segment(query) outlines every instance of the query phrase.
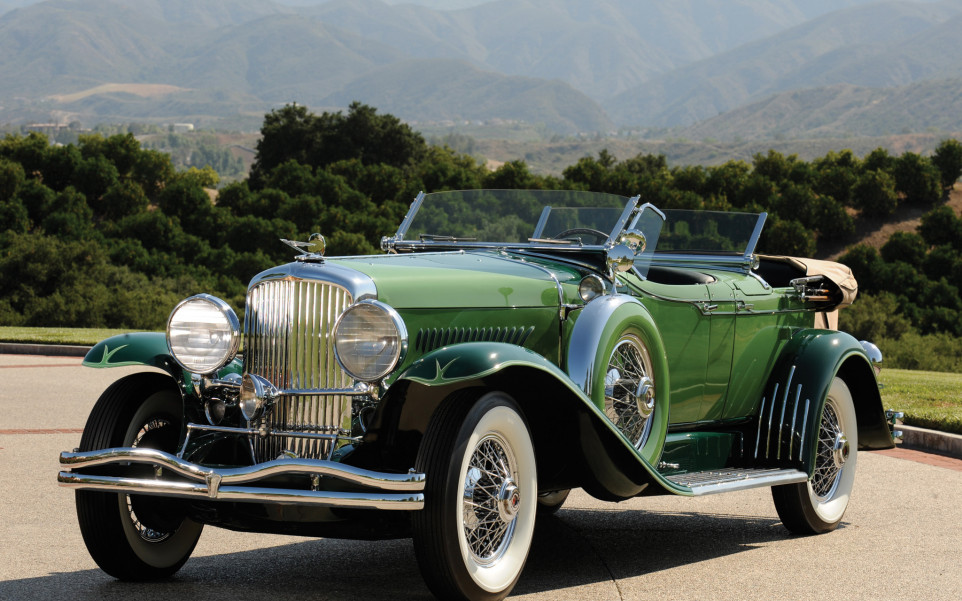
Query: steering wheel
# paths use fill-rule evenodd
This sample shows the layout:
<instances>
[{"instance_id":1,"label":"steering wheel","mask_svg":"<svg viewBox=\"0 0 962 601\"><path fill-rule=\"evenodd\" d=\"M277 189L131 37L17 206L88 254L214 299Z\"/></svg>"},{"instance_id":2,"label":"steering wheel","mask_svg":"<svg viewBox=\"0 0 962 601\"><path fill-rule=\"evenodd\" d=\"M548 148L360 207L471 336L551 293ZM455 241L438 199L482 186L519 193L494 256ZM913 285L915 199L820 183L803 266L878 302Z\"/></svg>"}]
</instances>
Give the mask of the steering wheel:
<instances>
[{"instance_id":1,"label":"steering wheel","mask_svg":"<svg viewBox=\"0 0 962 601\"><path fill-rule=\"evenodd\" d=\"M594 243L596 244L600 244L604 242L608 239L608 234L596 229L582 227L580 228L573 228L565 230L554 236L555 239L563 239L573 237L579 234L594 236L596 239Z\"/></svg>"}]
</instances>

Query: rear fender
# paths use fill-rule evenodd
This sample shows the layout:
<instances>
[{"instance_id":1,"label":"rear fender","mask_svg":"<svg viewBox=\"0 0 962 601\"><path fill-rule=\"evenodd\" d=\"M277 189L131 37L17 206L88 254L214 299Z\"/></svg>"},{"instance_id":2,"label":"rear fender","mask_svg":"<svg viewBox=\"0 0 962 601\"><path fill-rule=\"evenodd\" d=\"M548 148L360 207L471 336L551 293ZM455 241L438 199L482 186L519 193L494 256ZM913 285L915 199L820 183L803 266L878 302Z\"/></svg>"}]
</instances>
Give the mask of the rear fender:
<instances>
[{"instance_id":1,"label":"rear fender","mask_svg":"<svg viewBox=\"0 0 962 601\"><path fill-rule=\"evenodd\" d=\"M856 413L860 450L891 449L894 445L884 412L874 371L859 342L845 332L809 329L796 332L783 350L782 356L765 386L763 398L759 406L758 427L754 441L750 439L747 451L753 453L755 463L779 465L794 465L811 475L813 470L818 429L826 396L833 380L837 376L844 380L851 391Z\"/></svg>"},{"instance_id":2,"label":"rear fender","mask_svg":"<svg viewBox=\"0 0 962 601\"><path fill-rule=\"evenodd\" d=\"M496 389L511 395L521 406L531 430L538 459L539 481L542 487L558 486L573 487L585 485L585 478L599 484L614 498L627 498L641 493L653 482L675 494L690 494L688 490L665 479L639 454L576 383L554 364L528 349L505 343L478 342L459 344L439 349L418 359L393 383L376 410L365 440L381 450L378 461L404 465L414 456L433 413L441 403L455 391L467 388Z\"/></svg>"}]
</instances>

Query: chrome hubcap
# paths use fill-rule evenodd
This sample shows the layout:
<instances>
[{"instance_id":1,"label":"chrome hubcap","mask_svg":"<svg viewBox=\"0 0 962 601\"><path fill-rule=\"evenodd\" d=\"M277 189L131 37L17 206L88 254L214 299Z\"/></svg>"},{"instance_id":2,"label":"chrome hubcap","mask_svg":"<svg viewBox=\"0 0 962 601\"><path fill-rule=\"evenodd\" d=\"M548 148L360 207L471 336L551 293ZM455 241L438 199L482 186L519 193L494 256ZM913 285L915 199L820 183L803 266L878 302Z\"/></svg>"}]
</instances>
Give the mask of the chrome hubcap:
<instances>
[{"instance_id":1,"label":"chrome hubcap","mask_svg":"<svg viewBox=\"0 0 962 601\"><path fill-rule=\"evenodd\" d=\"M513 481L509 477L502 485L498 495L498 506L501 519L506 522L510 522L515 519L520 508L521 499L519 490Z\"/></svg>"},{"instance_id":2,"label":"chrome hubcap","mask_svg":"<svg viewBox=\"0 0 962 601\"><path fill-rule=\"evenodd\" d=\"M835 465L839 469L843 467L849 456L850 450L850 446L846 436L842 433L839 433L836 438L833 448L833 457Z\"/></svg>"}]
</instances>

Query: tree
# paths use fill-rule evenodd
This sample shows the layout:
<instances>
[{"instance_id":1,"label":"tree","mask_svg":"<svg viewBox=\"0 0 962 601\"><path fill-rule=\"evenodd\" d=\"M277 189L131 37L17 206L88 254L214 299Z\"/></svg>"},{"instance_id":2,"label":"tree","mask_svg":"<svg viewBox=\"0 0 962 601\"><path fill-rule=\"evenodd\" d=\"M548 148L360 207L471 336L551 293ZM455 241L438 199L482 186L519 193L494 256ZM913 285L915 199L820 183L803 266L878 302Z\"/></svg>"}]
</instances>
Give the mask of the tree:
<instances>
[{"instance_id":1,"label":"tree","mask_svg":"<svg viewBox=\"0 0 962 601\"><path fill-rule=\"evenodd\" d=\"M875 248L864 244L860 244L855 246L838 260L852 270L861 290L865 292L871 292L879 290L885 265Z\"/></svg>"},{"instance_id":2,"label":"tree","mask_svg":"<svg viewBox=\"0 0 962 601\"><path fill-rule=\"evenodd\" d=\"M10 200L14 198L26 179L23 167L19 163L0 157L0 202Z\"/></svg>"},{"instance_id":3,"label":"tree","mask_svg":"<svg viewBox=\"0 0 962 601\"><path fill-rule=\"evenodd\" d=\"M928 246L923 238L917 234L906 232L895 232L881 248L881 257L887 262L892 263L900 260L916 267L921 267L925 259Z\"/></svg>"},{"instance_id":4,"label":"tree","mask_svg":"<svg viewBox=\"0 0 962 601\"><path fill-rule=\"evenodd\" d=\"M759 251L768 254L804 257L812 256L815 252L815 243L811 232L796 220L775 219L763 231L762 238L759 243Z\"/></svg>"},{"instance_id":5,"label":"tree","mask_svg":"<svg viewBox=\"0 0 962 601\"><path fill-rule=\"evenodd\" d=\"M884 338L898 339L906 333L912 331L911 322L899 313L899 306L895 296L886 292L882 292L876 295L866 294L859 294L853 306L839 312L839 329L849 333L859 340L879 341Z\"/></svg>"},{"instance_id":6,"label":"tree","mask_svg":"<svg viewBox=\"0 0 962 601\"><path fill-rule=\"evenodd\" d=\"M251 170L250 185L254 190L263 187L270 172L276 167L290 160L317 168L326 166L338 161L356 158L364 164L386 164L398 167L408 166L424 156L428 146L422 136L391 114L378 115L376 109L358 102L350 104L348 114L326 112L319 116L310 113L305 107L294 104L273 111L265 116L261 139L257 144L257 156Z\"/></svg>"},{"instance_id":7,"label":"tree","mask_svg":"<svg viewBox=\"0 0 962 601\"><path fill-rule=\"evenodd\" d=\"M941 182L943 189L948 190L952 188L957 180L962 176L962 143L954 139L950 138L942 141L936 149L932 158L932 162L939 170L941 177Z\"/></svg>"},{"instance_id":8,"label":"tree","mask_svg":"<svg viewBox=\"0 0 962 601\"><path fill-rule=\"evenodd\" d=\"M875 149L865 156L862 162L862 167L864 171L880 171L889 173L893 170L896 159L890 155L886 149L881 147Z\"/></svg>"},{"instance_id":9,"label":"tree","mask_svg":"<svg viewBox=\"0 0 962 601\"><path fill-rule=\"evenodd\" d=\"M864 172L859 178L852 190L852 203L854 207L860 210L862 216L871 219L884 219L894 214L898 203L898 197L895 187L895 179L885 171L875 169Z\"/></svg>"},{"instance_id":10,"label":"tree","mask_svg":"<svg viewBox=\"0 0 962 601\"><path fill-rule=\"evenodd\" d=\"M941 180L941 174L931 161L915 153L907 152L895 160L894 173L896 184L896 190L904 195L906 202L922 206L932 206L940 200L942 195Z\"/></svg>"},{"instance_id":11,"label":"tree","mask_svg":"<svg viewBox=\"0 0 962 601\"><path fill-rule=\"evenodd\" d=\"M43 228L47 234L76 239L89 238L93 231L93 212L88 205L83 194L79 192L72 187L68 187L57 195L52 204L49 212L42 222Z\"/></svg>"},{"instance_id":12,"label":"tree","mask_svg":"<svg viewBox=\"0 0 962 601\"><path fill-rule=\"evenodd\" d=\"M943 205L931 211L923 216L918 230L922 237L931 246L949 245L958 250L962 250L962 219L958 218L950 207Z\"/></svg>"},{"instance_id":13,"label":"tree","mask_svg":"<svg viewBox=\"0 0 962 601\"><path fill-rule=\"evenodd\" d=\"M859 172L861 168L858 158L848 149L838 153L831 151L824 157L816 160L813 164L817 173L817 179L814 187L815 191L822 195L827 195L846 206L851 204L851 191L858 179Z\"/></svg>"},{"instance_id":14,"label":"tree","mask_svg":"<svg viewBox=\"0 0 962 601\"><path fill-rule=\"evenodd\" d=\"M851 236L855 233L854 221L841 203L828 196L819 197L816 212L816 222L815 227L821 238L832 240L841 240Z\"/></svg>"},{"instance_id":15,"label":"tree","mask_svg":"<svg viewBox=\"0 0 962 601\"><path fill-rule=\"evenodd\" d=\"M88 201L95 213L111 220L116 220L146 210L148 206L148 200L140 185L127 179L113 183L107 190L101 198Z\"/></svg>"}]
</instances>

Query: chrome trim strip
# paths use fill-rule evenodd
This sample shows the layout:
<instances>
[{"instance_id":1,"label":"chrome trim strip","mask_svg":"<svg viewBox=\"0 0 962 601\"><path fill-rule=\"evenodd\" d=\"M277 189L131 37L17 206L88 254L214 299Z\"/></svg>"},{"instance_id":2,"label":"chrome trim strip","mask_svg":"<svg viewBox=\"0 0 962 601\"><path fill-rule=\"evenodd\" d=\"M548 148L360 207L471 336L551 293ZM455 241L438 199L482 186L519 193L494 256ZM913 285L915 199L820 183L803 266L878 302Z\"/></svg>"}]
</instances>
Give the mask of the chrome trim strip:
<instances>
[{"instance_id":1,"label":"chrome trim strip","mask_svg":"<svg viewBox=\"0 0 962 601\"><path fill-rule=\"evenodd\" d=\"M616 244L620 235L624 230L626 225L632 214L635 210L640 199L640 194L629 199L619 219L612 230L605 244L606 250L611 245Z\"/></svg>"},{"instance_id":2,"label":"chrome trim strip","mask_svg":"<svg viewBox=\"0 0 962 601\"><path fill-rule=\"evenodd\" d=\"M784 419L787 406L787 401L791 384L796 368L795 364L791 367L782 402L782 406L779 425L779 433L777 443L777 449L776 460L780 460L781 450L782 434L784 429L785 423Z\"/></svg>"},{"instance_id":3,"label":"chrome trim strip","mask_svg":"<svg viewBox=\"0 0 962 601\"><path fill-rule=\"evenodd\" d=\"M643 307L637 298L625 294L611 294L595 299L584 307L573 328L567 350L566 370L575 384L590 397L594 376L596 371L595 356L600 344L604 327L612 313L624 304L633 303Z\"/></svg>"},{"instance_id":4,"label":"chrome trim strip","mask_svg":"<svg viewBox=\"0 0 962 601\"><path fill-rule=\"evenodd\" d=\"M339 429L333 426L310 426L314 428L327 428L332 434L309 431L295 431L272 429L274 430L266 430L267 435L306 439L356 442L360 441L361 437L352 437L341 435ZM265 435L261 428L247 428L207 425L190 423L187 427L187 438L189 439L195 431L200 432L214 432L255 437ZM184 451L183 448L177 456L182 457Z\"/></svg>"},{"instance_id":5,"label":"chrome trim strip","mask_svg":"<svg viewBox=\"0 0 962 601\"><path fill-rule=\"evenodd\" d=\"M550 213L553 207L550 206L546 205L543 209L535 228L534 232L531 237L535 239L539 239L542 238L542 233L545 227Z\"/></svg>"},{"instance_id":6,"label":"chrome trim strip","mask_svg":"<svg viewBox=\"0 0 962 601\"><path fill-rule=\"evenodd\" d=\"M722 255L694 254L668 253L656 253L652 259L652 265L663 265L679 267L706 268L717 268L728 267L747 272L751 267L753 262L752 257L746 257L740 254Z\"/></svg>"},{"instance_id":7,"label":"chrome trim strip","mask_svg":"<svg viewBox=\"0 0 962 601\"><path fill-rule=\"evenodd\" d=\"M791 428L790 433L791 435L788 453L788 460L791 460L794 440L795 428L797 417L800 396L802 388L802 384L798 384L793 407Z\"/></svg>"},{"instance_id":8,"label":"chrome trim strip","mask_svg":"<svg viewBox=\"0 0 962 601\"><path fill-rule=\"evenodd\" d=\"M802 428L800 432L800 438L799 461L804 461L803 456L803 451L805 443L806 437L807 425L809 413L810 405L810 399L806 399L805 410Z\"/></svg>"},{"instance_id":9,"label":"chrome trim strip","mask_svg":"<svg viewBox=\"0 0 962 601\"><path fill-rule=\"evenodd\" d=\"M770 439L772 422L775 406L775 399L777 396L778 389L780 384L776 382L775 387L773 393L773 400L771 404L769 417L766 435L766 440L765 459L769 458Z\"/></svg>"},{"instance_id":10,"label":"chrome trim strip","mask_svg":"<svg viewBox=\"0 0 962 601\"><path fill-rule=\"evenodd\" d=\"M274 460L251 466L234 468L210 468L182 460L174 455L159 450L127 447L119 447L87 452L61 453L60 467L74 470L104 465L126 466L131 463L151 464L173 472L197 483L81 474L68 471L61 471L57 479L62 485L81 490L111 490L171 496L205 497L215 500L325 505L329 506L392 509L419 509L423 504L423 495L393 495L381 493L362 493L230 486L237 484L247 484L281 475L320 475L379 490L418 493L424 490L426 474L412 472L401 474L377 472L325 460L296 458Z\"/></svg>"},{"instance_id":11,"label":"chrome trim strip","mask_svg":"<svg viewBox=\"0 0 962 601\"><path fill-rule=\"evenodd\" d=\"M419 191L419 193L411 204L408 211L398 229L395 235L395 241L399 241L403 239L407 232L424 199L425 195L424 191Z\"/></svg>"},{"instance_id":12,"label":"chrome trim strip","mask_svg":"<svg viewBox=\"0 0 962 601\"><path fill-rule=\"evenodd\" d=\"M758 242L765 222L767 218L767 212L761 212L755 226L752 234L746 247L744 257L750 261Z\"/></svg>"},{"instance_id":13,"label":"chrome trim strip","mask_svg":"<svg viewBox=\"0 0 962 601\"><path fill-rule=\"evenodd\" d=\"M314 281L320 284L330 284L347 290L355 302L368 298L377 298L377 289L372 278L361 272L342 265L331 263L337 257L327 257L328 261L323 264L297 262L289 263L272 268L258 274L252 279L248 287L248 291L261 284L271 281L280 281L289 279Z\"/></svg>"},{"instance_id":14,"label":"chrome trim strip","mask_svg":"<svg viewBox=\"0 0 962 601\"><path fill-rule=\"evenodd\" d=\"M759 411L756 445L754 457L757 459L759 455L760 441L761 426L766 403L767 397L763 397Z\"/></svg>"}]
</instances>

